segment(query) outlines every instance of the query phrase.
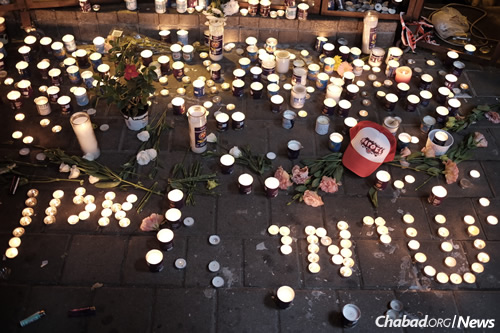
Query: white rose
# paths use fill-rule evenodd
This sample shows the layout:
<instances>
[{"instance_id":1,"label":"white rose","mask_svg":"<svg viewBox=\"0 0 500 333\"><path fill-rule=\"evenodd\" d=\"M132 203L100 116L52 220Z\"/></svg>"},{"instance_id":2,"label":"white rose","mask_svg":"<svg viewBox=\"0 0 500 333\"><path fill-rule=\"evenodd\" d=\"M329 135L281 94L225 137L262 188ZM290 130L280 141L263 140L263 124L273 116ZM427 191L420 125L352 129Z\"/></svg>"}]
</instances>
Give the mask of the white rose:
<instances>
[{"instance_id":1,"label":"white rose","mask_svg":"<svg viewBox=\"0 0 500 333\"><path fill-rule=\"evenodd\" d=\"M151 148L144 151L146 152L150 159L150 160L154 160L157 156L157 151L155 149Z\"/></svg>"},{"instance_id":2,"label":"white rose","mask_svg":"<svg viewBox=\"0 0 500 333\"><path fill-rule=\"evenodd\" d=\"M70 173L68 177L70 179L74 179L79 177L80 175L80 171L76 165L73 165L71 168Z\"/></svg>"},{"instance_id":3,"label":"white rose","mask_svg":"<svg viewBox=\"0 0 500 333\"><path fill-rule=\"evenodd\" d=\"M59 167L59 170L61 173L70 172L70 166L64 163L61 163Z\"/></svg>"},{"instance_id":4,"label":"white rose","mask_svg":"<svg viewBox=\"0 0 500 333\"><path fill-rule=\"evenodd\" d=\"M141 132L137 134L137 137L140 141L145 142L149 140L150 138L150 133L147 131L141 131Z\"/></svg>"},{"instance_id":5,"label":"white rose","mask_svg":"<svg viewBox=\"0 0 500 333\"><path fill-rule=\"evenodd\" d=\"M240 149L236 146L234 146L234 147L230 149L229 154L233 156L234 158L238 158L242 156L242 153Z\"/></svg>"},{"instance_id":6,"label":"white rose","mask_svg":"<svg viewBox=\"0 0 500 333\"><path fill-rule=\"evenodd\" d=\"M98 182L99 182L100 179L97 177L90 175L89 176L89 182L90 184L94 184Z\"/></svg>"},{"instance_id":7,"label":"white rose","mask_svg":"<svg viewBox=\"0 0 500 333\"><path fill-rule=\"evenodd\" d=\"M213 143L217 142L217 138L215 134L214 133L210 133L207 137L207 141L210 143Z\"/></svg>"},{"instance_id":8,"label":"white rose","mask_svg":"<svg viewBox=\"0 0 500 333\"><path fill-rule=\"evenodd\" d=\"M150 157L146 151L142 150L137 154L136 158L139 165L146 165L150 162L151 158Z\"/></svg>"}]
</instances>

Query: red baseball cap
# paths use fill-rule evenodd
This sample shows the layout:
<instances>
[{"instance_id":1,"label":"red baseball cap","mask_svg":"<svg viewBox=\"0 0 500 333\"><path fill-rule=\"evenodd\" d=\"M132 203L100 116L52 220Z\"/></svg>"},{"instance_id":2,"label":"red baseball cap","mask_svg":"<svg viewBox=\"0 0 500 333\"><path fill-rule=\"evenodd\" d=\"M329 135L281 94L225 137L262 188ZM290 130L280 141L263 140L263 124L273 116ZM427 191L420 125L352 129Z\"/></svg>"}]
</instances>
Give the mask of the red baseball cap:
<instances>
[{"instance_id":1,"label":"red baseball cap","mask_svg":"<svg viewBox=\"0 0 500 333\"><path fill-rule=\"evenodd\" d=\"M357 125L350 129L350 133L351 141L343 155L342 161L344 166L356 174L361 177L366 177L373 173L382 163L388 162L393 160L396 152L396 139L386 128L376 123L369 121L360 121Z\"/></svg>"}]
</instances>

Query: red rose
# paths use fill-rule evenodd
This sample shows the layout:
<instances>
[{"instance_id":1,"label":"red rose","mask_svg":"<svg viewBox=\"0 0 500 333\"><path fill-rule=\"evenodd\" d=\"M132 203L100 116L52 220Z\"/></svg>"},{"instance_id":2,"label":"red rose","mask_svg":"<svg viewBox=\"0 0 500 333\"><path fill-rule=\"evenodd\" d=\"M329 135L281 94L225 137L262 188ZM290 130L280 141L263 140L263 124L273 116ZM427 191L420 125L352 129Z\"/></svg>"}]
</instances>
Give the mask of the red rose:
<instances>
[{"instance_id":1,"label":"red rose","mask_svg":"<svg viewBox=\"0 0 500 333\"><path fill-rule=\"evenodd\" d=\"M126 67L124 73L124 78L127 80L129 80L133 78L138 77L139 74L135 65L126 65Z\"/></svg>"}]
</instances>

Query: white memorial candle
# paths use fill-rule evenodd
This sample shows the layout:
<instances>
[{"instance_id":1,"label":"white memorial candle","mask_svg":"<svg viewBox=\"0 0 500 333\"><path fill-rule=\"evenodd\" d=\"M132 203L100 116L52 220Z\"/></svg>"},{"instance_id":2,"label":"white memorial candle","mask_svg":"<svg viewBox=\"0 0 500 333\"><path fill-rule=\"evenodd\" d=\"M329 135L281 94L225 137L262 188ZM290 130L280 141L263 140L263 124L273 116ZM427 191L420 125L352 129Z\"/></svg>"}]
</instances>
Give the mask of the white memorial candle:
<instances>
[{"instance_id":1,"label":"white memorial candle","mask_svg":"<svg viewBox=\"0 0 500 333\"><path fill-rule=\"evenodd\" d=\"M89 115L85 112L77 112L71 116L70 121L74 131L76 135L81 148L85 155L90 154L94 159L100 156L100 152Z\"/></svg>"}]
</instances>

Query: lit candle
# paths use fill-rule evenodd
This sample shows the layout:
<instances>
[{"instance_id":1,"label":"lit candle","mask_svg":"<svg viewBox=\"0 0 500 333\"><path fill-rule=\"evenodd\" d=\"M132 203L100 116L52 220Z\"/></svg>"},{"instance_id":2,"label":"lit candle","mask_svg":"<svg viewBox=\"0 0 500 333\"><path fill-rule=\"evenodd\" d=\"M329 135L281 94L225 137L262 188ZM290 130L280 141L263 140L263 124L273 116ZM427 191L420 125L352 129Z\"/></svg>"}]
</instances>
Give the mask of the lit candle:
<instances>
[{"instance_id":1,"label":"lit candle","mask_svg":"<svg viewBox=\"0 0 500 333\"><path fill-rule=\"evenodd\" d=\"M464 49L467 54L472 55L473 55L476 50L476 47L474 45L470 44L466 44L465 46L464 44Z\"/></svg>"},{"instance_id":2,"label":"lit candle","mask_svg":"<svg viewBox=\"0 0 500 333\"><path fill-rule=\"evenodd\" d=\"M439 206L447 195L447 191L444 187L439 185L440 186L436 186L432 187L431 193L428 199L429 203L435 206Z\"/></svg>"},{"instance_id":3,"label":"lit candle","mask_svg":"<svg viewBox=\"0 0 500 333\"><path fill-rule=\"evenodd\" d=\"M347 248L342 248L340 251L340 255L344 258L348 258L352 257L352 250L351 250Z\"/></svg>"},{"instance_id":4,"label":"lit candle","mask_svg":"<svg viewBox=\"0 0 500 333\"><path fill-rule=\"evenodd\" d=\"M308 245L308 252L311 253L318 253L319 251L319 246L317 244L313 243L312 243ZM290 236L285 236L288 237Z\"/></svg>"},{"instance_id":5,"label":"lit candle","mask_svg":"<svg viewBox=\"0 0 500 333\"><path fill-rule=\"evenodd\" d=\"M420 248L420 244L419 241L415 240L410 240L408 243L408 245L409 249L413 250L417 250Z\"/></svg>"},{"instance_id":6,"label":"lit candle","mask_svg":"<svg viewBox=\"0 0 500 333\"><path fill-rule=\"evenodd\" d=\"M308 265L308 269L310 273L316 274L320 272L321 268L319 264L317 263L311 263Z\"/></svg>"},{"instance_id":7,"label":"lit candle","mask_svg":"<svg viewBox=\"0 0 500 333\"><path fill-rule=\"evenodd\" d=\"M53 192L53 198L57 199L61 199L64 195L64 191L60 190L57 190Z\"/></svg>"},{"instance_id":8,"label":"lit candle","mask_svg":"<svg viewBox=\"0 0 500 333\"><path fill-rule=\"evenodd\" d=\"M281 228L280 226L279 232L281 236L287 236L289 235L291 231L290 230L287 226L282 226Z\"/></svg>"},{"instance_id":9,"label":"lit candle","mask_svg":"<svg viewBox=\"0 0 500 333\"><path fill-rule=\"evenodd\" d=\"M11 259L15 258L18 254L18 249L16 248L11 247L6 250L5 255L7 258Z\"/></svg>"},{"instance_id":10,"label":"lit candle","mask_svg":"<svg viewBox=\"0 0 500 333\"><path fill-rule=\"evenodd\" d=\"M281 253L285 255L290 255L288 254L292 253L292 249L290 245L282 245L280 248Z\"/></svg>"},{"instance_id":11,"label":"lit candle","mask_svg":"<svg viewBox=\"0 0 500 333\"><path fill-rule=\"evenodd\" d=\"M421 252L417 252L416 254L415 252L414 258L417 262L422 263L426 262L427 258L425 254Z\"/></svg>"},{"instance_id":12,"label":"lit candle","mask_svg":"<svg viewBox=\"0 0 500 333\"><path fill-rule=\"evenodd\" d=\"M466 215L466 217L465 215L463 219L465 223L466 224L471 225L475 223L475 219L474 217L470 215Z\"/></svg>"},{"instance_id":13,"label":"lit candle","mask_svg":"<svg viewBox=\"0 0 500 333\"><path fill-rule=\"evenodd\" d=\"M104 217L110 217L113 213L113 212L110 208L106 208L101 211L101 216Z\"/></svg>"},{"instance_id":14,"label":"lit candle","mask_svg":"<svg viewBox=\"0 0 500 333\"><path fill-rule=\"evenodd\" d=\"M87 211L83 211L78 214L78 216L79 220L83 221L88 219L90 217L90 213Z\"/></svg>"},{"instance_id":15,"label":"lit candle","mask_svg":"<svg viewBox=\"0 0 500 333\"><path fill-rule=\"evenodd\" d=\"M480 172L476 170L471 170L469 173L470 177L474 179L479 179L480 177Z\"/></svg>"},{"instance_id":16,"label":"lit candle","mask_svg":"<svg viewBox=\"0 0 500 333\"><path fill-rule=\"evenodd\" d=\"M291 287L287 286L282 286L280 287L279 287L276 293L276 302L278 307L282 309L286 309L287 308L291 305L293 301L295 296L295 292L294 291Z\"/></svg>"},{"instance_id":17,"label":"lit candle","mask_svg":"<svg viewBox=\"0 0 500 333\"><path fill-rule=\"evenodd\" d=\"M467 272L463 274L463 280L467 283L471 283L469 284L475 283L476 280L475 275L469 272Z\"/></svg>"},{"instance_id":18,"label":"lit candle","mask_svg":"<svg viewBox=\"0 0 500 333\"><path fill-rule=\"evenodd\" d=\"M488 263L490 261L490 257L487 253L483 252L481 252L477 254L477 260L481 263Z\"/></svg>"},{"instance_id":19,"label":"lit candle","mask_svg":"<svg viewBox=\"0 0 500 333\"><path fill-rule=\"evenodd\" d=\"M451 273L453 274L450 274L450 282L453 284L457 285L462 283L462 278L459 274L455 273Z\"/></svg>"},{"instance_id":20,"label":"lit candle","mask_svg":"<svg viewBox=\"0 0 500 333\"><path fill-rule=\"evenodd\" d=\"M384 226L386 223L385 219L382 217L377 217L375 220L375 224L378 226Z\"/></svg>"},{"instance_id":21,"label":"lit candle","mask_svg":"<svg viewBox=\"0 0 500 333\"><path fill-rule=\"evenodd\" d=\"M488 224L493 225L497 225L498 223L498 218L496 216L490 215L488 215L486 220Z\"/></svg>"},{"instance_id":22,"label":"lit candle","mask_svg":"<svg viewBox=\"0 0 500 333\"><path fill-rule=\"evenodd\" d=\"M449 257L449 256L445 258L444 263L446 266L451 268L456 266L456 262L457 263L455 258L451 257Z\"/></svg>"},{"instance_id":23,"label":"lit candle","mask_svg":"<svg viewBox=\"0 0 500 333\"><path fill-rule=\"evenodd\" d=\"M114 216L116 220L120 220L126 217L126 212L121 210L119 211L117 211Z\"/></svg>"},{"instance_id":24,"label":"lit candle","mask_svg":"<svg viewBox=\"0 0 500 333\"><path fill-rule=\"evenodd\" d=\"M342 266L339 271L339 272L342 277L346 277L346 278L351 276L352 274L352 270L351 268L346 266Z\"/></svg>"},{"instance_id":25,"label":"lit candle","mask_svg":"<svg viewBox=\"0 0 500 333\"><path fill-rule=\"evenodd\" d=\"M327 232L325 228L324 228L321 227L316 229L316 236L320 238L325 237L327 234Z\"/></svg>"},{"instance_id":26,"label":"lit candle","mask_svg":"<svg viewBox=\"0 0 500 333\"><path fill-rule=\"evenodd\" d=\"M400 180L395 180L393 184L394 188L398 190L402 190L404 187L404 182Z\"/></svg>"},{"instance_id":27,"label":"lit candle","mask_svg":"<svg viewBox=\"0 0 500 333\"><path fill-rule=\"evenodd\" d=\"M305 227L304 231L306 235L314 235L316 231L316 228L313 226L309 225Z\"/></svg>"},{"instance_id":28,"label":"lit candle","mask_svg":"<svg viewBox=\"0 0 500 333\"><path fill-rule=\"evenodd\" d=\"M445 216L441 214L437 214L434 218L435 222L439 224L444 224L446 222L446 218Z\"/></svg>"},{"instance_id":29,"label":"lit candle","mask_svg":"<svg viewBox=\"0 0 500 333\"><path fill-rule=\"evenodd\" d=\"M478 235L479 235L480 231L480 229L476 226L472 225L467 228L468 234L470 237L474 237Z\"/></svg>"},{"instance_id":30,"label":"lit candle","mask_svg":"<svg viewBox=\"0 0 500 333\"><path fill-rule=\"evenodd\" d=\"M76 136L82 150L85 155L90 155L94 159L100 156L100 152L89 115L85 112L77 112L72 115L70 119L71 124Z\"/></svg>"},{"instance_id":31,"label":"lit candle","mask_svg":"<svg viewBox=\"0 0 500 333\"><path fill-rule=\"evenodd\" d=\"M100 217L98 221L99 226L104 227L108 225L109 225L110 221L108 217Z\"/></svg>"},{"instance_id":32,"label":"lit candle","mask_svg":"<svg viewBox=\"0 0 500 333\"><path fill-rule=\"evenodd\" d=\"M272 225L270 226L269 226L267 230L269 234L273 236L278 234L279 232L279 227L276 225Z\"/></svg>"},{"instance_id":33,"label":"lit candle","mask_svg":"<svg viewBox=\"0 0 500 333\"><path fill-rule=\"evenodd\" d=\"M70 225L73 225L79 222L79 217L76 215L70 215L67 220Z\"/></svg>"},{"instance_id":34,"label":"lit candle","mask_svg":"<svg viewBox=\"0 0 500 333\"><path fill-rule=\"evenodd\" d=\"M317 263L319 260L319 256L315 253L309 253L307 257L307 260L311 263Z\"/></svg>"},{"instance_id":35,"label":"lit candle","mask_svg":"<svg viewBox=\"0 0 500 333\"><path fill-rule=\"evenodd\" d=\"M314 244L319 243L319 238L315 235L309 235L307 238L307 242L310 244Z\"/></svg>"},{"instance_id":36,"label":"lit candle","mask_svg":"<svg viewBox=\"0 0 500 333\"><path fill-rule=\"evenodd\" d=\"M53 216L57 215L57 208L53 207L48 207L47 209L46 207L45 214L49 216Z\"/></svg>"},{"instance_id":37,"label":"lit candle","mask_svg":"<svg viewBox=\"0 0 500 333\"><path fill-rule=\"evenodd\" d=\"M348 223L344 221L339 221L337 224L338 231L339 230L347 230L349 227Z\"/></svg>"},{"instance_id":38,"label":"lit candle","mask_svg":"<svg viewBox=\"0 0 500 333\"><path fill-rule=\"evenodd\" d=\"M14 131L12 134L12 138L14 139L18 139L22 138L23 134L21 131Z\"/></svg>"},{"instance_id":39,"label":"lit candle","mask_svg":"<svg viewBox=\"0 0 500 333\"><path fill-rule=\"evenodd\" d=\"M110 191L110 192L105 193L105 196L104 196L106 200L113 200L117 197L116 196L115 192Z\"/></svg>"},{"instance_id":40,"label":"lit candle","mask_svg":"<svg viewBox=\"0 0 500 333\"><path fill-rule=\"evenodd\" d=\"M37 199L35 198L31 198L31 197L25 200L25 205L29 207L33 207L36 206L37 202Z\"/></svg>"},{"instance_id":41,"label":"lit candle","mask_svg":"<svg viewBox=\"0 0 500 333\"><path fill-rule=\"evenodd\" d=\"M414 217L410 214L405 214L403 217L403 221L408 224L410 224L414 223Z\"/></svg>"},{"instance_id":42,"label":"lit candle","mask_svg":"<svg viewBox=\"0 0 500 333\"><path fill-rule=\"evenodd\" d=\"M448 237L450 233L449 234L449 230L445 227L442 227L438 228L437 232L440 237L444 238Z\"/></svg>"},{"instance_id":43,"label":"lit candle","mask_svg":"<svg viewBox=\"0 0 500 333\"><path fill-rule=\"evenodd\" d=\"M83 203L84 199L83 196L79 195L76 196L72 199L74 200L72 200L75 205L79 205Z\"/></svg>"},{"instance_id":44,"label":"lit candle","mask_svg":"<svg viewBox=\"0 0 500 333\"><path fill-rule=\"evenodd\" d=\"M85 207L85 211L89 212L90 213L94 212L96 209L96 204L92 203L87 203Z\"/></svg>"},{"instance_id":45,"label":"lit candle","mask_svg":"<svg viewBox=\"0 0 500 333\"><path fill-rule=\"evenodd\" d=\"M149 268L151 272L160 272L163 268L163 263L162 265L163 259L163 253L159 250L154 249L149 251L148 251L145 258Z\"/></svg>"},{"instance_id":46,"label":"lit candle","mask_svg":"<svg viewBox=\"0 0 500 333\"><path fill-rule=\"evenodd\" d=\"M341 230L339 234L340 238L345 239L350 239L351 235L350 231L346 230Z\"/></svg>"},{"instance_id":47,"label":"lit candle","mask_svg":"<svg viewBox=\"0 0 500 333\"><path fill-rule=\"evenodd\" d=\"M417 230L414 228L411 227L406 229L406 235L409 237L413 238L417 236Z\"/></svg>"},{"instance_id":48,"label":"lit candle","mask_svg":"<svg viewBox=\"0 0 500 333\"><path fill-rule=\"evenodd\" d=\"M40 121L40 126L42 127L46 127L50 124L50 120L46 118L42 119Z\"/></svg>"},{"instance_id":49,"label":"lit candle","mask_svg":"<svg viewBox=\"0 0 500 333\"><path fill-rule=\"evenodd\" d=\"M433 277L435 276L437 272L435 268L433 266L427 265L426 265L423 270L425 275L429 277Z\"/></svg>"},{"instance_id":50,"label":"lit candle","mask_svg":"<svg viewBox=\"0 0 500 333\"><path fill-rule=\"evenodd\" d=\"M337 254L333 255L331 259L333 264L337 265L341 265L343 263L343 259L344 259L340 254Z\"/></svg>"},{"instance_id":51,"label":"lit candle","mask_svg":"<svg viewBox=\"0 0 500 333\"><path fill-rule=\"evenodd\" d=\"M119 226L123 228L125 228L129 226L131 222L130 219L125 217L125 218L120 219L119 222Z\"/></svg>"},{"instance_id":52,"label":"lit candle","mask_svg":"<svg viewBox=\"0 0 500 333\"><path fill-rule=\"evenodd\" d=\"M76 195L82 196L85 195L86 191L87 190L83 187L79 187L77 189L76 187L74 194L75 192L75 196Z\"/></svg>"},{"instance_id":53,"label":"lit candle","mask_svg":"<svg viewBox=\"0 0 500 333\"><path fill-rule=\"evenodd\" d=\"M327 246L327 247L331 245L333 242L332 238L327 236L321 238L320 242L323 246Z\"/></svg>"},{"instance_id":54,"label":"lit candle","mask_svg":"<svg viewBox=\"0 0 500 333\"><path fill-rule=\"evenodd\" d=\"M94 203L95 201L95 196L91 195L86 195L84 198L84 203L86 204L90 203Z\"/></svg>"},{"instance_id":55,"label":"lit candle","mask_svg":"<svg viewBox=\"0 0 500 333\"><path fill-rule=\"evenodd\" d=\"M370 226L374 224L374 220L373 217L369 216L365 216L363 219L363 224L367 226Z\"/></svg>"},{"instance_id":56,"label":"lit candle","mask_svg":"<svg viewBox=\"0 0 500 333\"><path fill-rule=\"evenodd\" d=\"M22 216L25 217L29 217L33 215L34 215L34 210L31 208L27 207L22 210Z\"/></svg>"},{"instance_id":57,"label":"lit candle","mask_svg":"<svg viewBox=\"0 0 500 333\"><path fill-rule=\"evenodd\" d=\"M43 221L44 223L44 224L48 225L52 224L56 222L56 220L55 216L45 216Z\"/></svg>"},{"instance_id":58,"label":"lit candle","mask_svg":"<svg viewBox=\"0 0 500 333\"><path fill-rule=\"evenodd\" d=\"M490 204L490 200L484 197L483 197L479 199L479 204L483 207L488 207Z\"/></svg>"},{"instance_id":59,"label":"lit candle","mask_svg":"<svg viewBox=\"0 0 500 333\"><path fill-rule=\"evenodd\" d=\"M103 209L104 208L111 208L113 204L113 201L109 200L104 200L101 205Z\"/></svg>"},{"instance_id":60,"label":"lit candle","mask_svg":"<svg viewBox=\"0 0 500 333\"><path fill-rule=\"evenodd\" d=\"M409 83L411 79L412 75L412 69L406 66L401 66L396 69L395 80L397 83L401 83L401 82L405 83Z\"/></svg>"},{"instance_id":61,"label":"lit candle","mask_svg":"<svg viewBox=\"0 0 500 333\"><path fill-rule=\"evenodd\" d=\"M436 276L436 279L439 283L444 284L449 282L449 278L447 274L443 272L438 272Z\"/></svg>"},{"instance_id":62,"label":"lit candle","mask_svg":"<svg viewBox=\"0 0 500 333\"><path fill-rule=\"evenodd\" d=\"M23 216L20 220L20 225L22 226L26 226L30 225L32 221L31 217L27 216Z\"/></svg>"},{"instance_id":63,"label":"lit candle","mask_svg":"<svg viewBox=\"0 0 500 333\"><path fill-rule=\"evenodd\" d=\"M18 121L23 121L25 118L25 114L21 113L19 113L15 115L15 120Z\"/></svg>"},{"instance_id":64,"label":"lit candle","mask_svg":"<svg viewBox=\"0 0 500 333\"><path fill-rule=\"evenodd\" d=\"M54 133L58 133L62 130L62 126L58 125L56 125L52 127L52 132Z\"/></svg>"},{"instance_id":65,"label":"lit candle","mask_svg":"<svg viewBox=\"0 0 500 333\"><path fill-rule=\"evenodd\" d=\"M485 248L486 244L484 240L480 239L475 239L473 243L473 244L475 248L480 250L484 248Z\"/></svg>"},{"instance_id":66,"label":"lit candle","mask_svg":"<svg viewBox=\"0 0 500 333\"><path fill-rule=\"evenodd\" d=\"M26 230L22 227L18 227L14 229L12 233L14 237L20 237L24 235L25 231Z\"/></svg>"},{"instance_id":67,"label":"lit candle","mask_svg":"<svg viewBox=\"0 0 500 333\"><path fill-rule=\"evenodd\" d=\"M352 243L351 240L347 239L342 239L340 242L340 246L343 248L350 248L352 247Z\"/></svg>"},{"instance_id":68,"label":"lit candle","mask_svg":"<svg viewBox=\"0 0 500 333\"><path fill-rule=\"evenodd\" d=\"M292 244L293 240L290 236L286 235L288 236L282 236L281 239L281 243L284 245L288 245Z\"/></svg>"},{"instance_id":69,"label":"lit candle","mask_svg":"<svg viewBox=\"0 0 500 333\"><path fill-rule=\"evenodd\" d=\"M122 205L121 209L124 211L130 211L133 207L132 203L128 202L124 202Z\"/></svg>"},{"instance_id":70,"label":"lit candle","mask_svg":"<svg viewBox=\"0 0 500 333\"><path fill-rule=\"evenodd\" d=\"M381 237L379 238L381 243L386 244L390 244L392 239L391 238L388 234L384 234L379 236Z\"/></svg>"},{"instance_id":71,"label":"lit candle","mask_svg":"<svg viewBox=\"0 0 500 333\"><path fill-rule=\"evenodd\" d=\"M119 203L115 203L110 207L112 212L115 213L121 210L121 204Z\"/></svg>"},{"instance_id":72,"label":"lit candle","mask_svg":"<svg viewBox=\"0 0 500 333\"><path fill-rule=\"evenodd\" d=\"M377 232L379 235L388 234L389 232L387 227L385 226L378 226L377 228Z\"/></svg>"},{"instance_id":73,"label":"lit candle","mask_svg":"<svg viewBox=\"0 0 500 333\"><path fill-rule=\"evenodd\" d=\"M329 246L328 246L327 250L330 255L334 255L339 254L340 250L338 246L336 245L331 245Z\"/></svg>"},{"instance_id":74,"label":"lit candle","mask_svg":"<svg viewBox=\"0 0 500 333\"><path fill-rule=\"evenodd\" d=\"M10 248L16 248L20 246L21 244L21 239L18 237L12 237L9 241L8 243Z\"/></svg>"},{"instance_id":75,"label":"lit candle","mask_svg":"<svg viewBox=\"0 0 500 333\"><path fill-rule=\"evenodd\" d=\"M484 272L484 266L480 263L476 262L471 265L471 270L476 273L480 273Z\"/></svg>"}]
</instances>

